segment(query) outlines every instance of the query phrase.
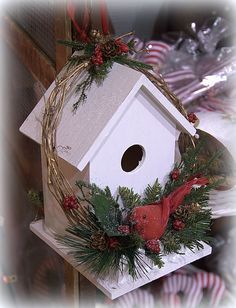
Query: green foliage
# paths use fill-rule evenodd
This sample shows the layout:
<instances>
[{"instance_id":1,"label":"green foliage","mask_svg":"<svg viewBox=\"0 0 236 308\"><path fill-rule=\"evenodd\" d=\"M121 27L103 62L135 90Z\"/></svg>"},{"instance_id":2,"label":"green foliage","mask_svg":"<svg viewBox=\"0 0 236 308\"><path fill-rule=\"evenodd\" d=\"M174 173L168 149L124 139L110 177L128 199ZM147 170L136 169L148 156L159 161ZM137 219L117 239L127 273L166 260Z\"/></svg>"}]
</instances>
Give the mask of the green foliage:
<instances>
[{"instance_id":1,"label":"green foliage","mask_svg":"<svg viewBox=\"0 0 236 308\"><path fill-rule=\"evenodd\" d=\"M70 41L62 40L58 40L57 43L64 45L70 48L72 48L79 51L82 50L84 50L86 46L84 43L77 41Z\"/></svg>"},{"instance_id":2,"label":"green foliage","mask_svg":"<svg viewBox=\"0 0 236 308\"><path fill-rule=\"evenodd\" d=\"M89 74L88 74L87 78L78 85L77 84L76 92L80 94L78 99L73 105L73 111L75 112L80 104L86 101L87 97L86 92L87 91L89 90L93 82L93 76Z\"/></svg>"},{"instance_id":3,"label":"green foliage","mask_svg":"<svg viewBox=\"0 0 236 308\"><path fill-rule=\"evenodd\" d=\"M149 252L150 251L146 251L145 254L146 256L152 260L154 265L158 266L158 268L162 268L164 265L164 263L161 257L161 254L157 254Z\"/></svg>"},{"instance_id":4,"label":"green foliage","mask_svg":"<svg viewBox=\"0 0 236 308\"><path fill-rule=\"evenodd\" d=\"M141 196L133 191L133 189L130 189L126 187L119 187L118 189L118 193L121 198L122 201L124 206L127 208L131 208L130 209L137 205L140 205L142 203L141 198Z\"/></svg>"},{"instance_id":5,"label":"green foliage","mask_svg":"<svg viewBox=\"0 0 236 308\"><path fill-rule=\"evenodd\" d=\"M131 68L137 70L144 69L148 70L152 70L152 66L139 61L128 58L128 56L126 55L121 55L123 56L118 56L114 58L114 61L120 64L129 66Z\"/></svg>"},{"instance_id":6,"label":"green foliage","mask_svg":"<svg viewBox=\"0 0 236 308\"><path fill-rule=\"evenodd\" d=\"M206 162L202 162L199 158L199 154L201 149L204 145L202 143L198 143L196 147L189 147L186 152L182 155L180 163L176 163L173 169L178 169L180 172L179 178L173 181L170 176L164 188L163 192L163 196L167 195L175 189L177 188L187 181L192 177L197 176L205 176L209 175L209 168L222 153L223 152L216 152L212 158ZM215 188L221 182L217 182L209 186L209 190Z\"/></svg>"},{"instance_id":7,"label":"green foliage","mask_svg":"<svg viewBox=\"0 0 236 308\"><path fill-rule=\"evenodd\" d=\"M117 236L120 234L117 230L117 229L120 224L121 217L121 213L119 209L116 207L114 207L107 197L103 194L96 194L92 197L91 201L93 205L96 217L103 227L108 236Z\"/></svg>"},{"instance_id":8,"label":"green foliage","mask_svg":"<svg viewBox=\"0 0 236 308\"><path fill-rule=\"evenodd\" d=\"M108 75L113 65L113 61L110 59L111 60L106 60L102 65L96 66L92 66L89 72L93 77L95 81L98 85L100 85Z\"/></svg>"},{"instance_id":9,"label":"green foliage","mask_svg":"<svg viewBox=\"0 0 236 308\"><path fill-rule=\"evenodd\" d=\"M127 46L130 48L128 49L132 51L133 50L134 50L136 43L136 42L134 38L132 38L127 44Z\"/></svg>"},{"instance_id":10,"label":"green foliage","mask_svg":"<svg viewBox=\"0 0 236 308\"><path fill-rule=\"evenodd\" d=\"M173 229L172 225L174 220L173 216L170 217L167 227L164 234L161 239L164 249L164 254L174 253L178 253L182 246L186 247L192 250L194 247L201 248L203 247L201 241L208 243L210 243L212 239L208 234L209 234L211 222L211 210L203 207L199 205L199 207L197 210L191 209L190 205L189 214L187 218L186 217L182 219L185 223L185 227L181 230L177 231ZM191 206L194 207L195 203Z\"/></svg>"},{"instance_id":11,"label":"green foliage","mask_svg":"<svg viewBox=\"0 0 236 308\"><path fill-rule=\"evenodd\" d=\"M33 190L29 190L28 193L28 197L31 202L36 206L39 207L43 207L43 194L41 190L40 192Z\"/></svg>"},{"instance_id":12,"label":"green foliage","mask_svg":"<svg viewBox=\"0 0 236 308\"><path fill-rule=\"evenodd\" d=\"M160 199L162 190L161 186L158 181L158 179L157 178L153 185L148 184L148 185L144 192L144 198L142 202L144 204L150 204L156 202Z\"/></svg>"}]
</instances>

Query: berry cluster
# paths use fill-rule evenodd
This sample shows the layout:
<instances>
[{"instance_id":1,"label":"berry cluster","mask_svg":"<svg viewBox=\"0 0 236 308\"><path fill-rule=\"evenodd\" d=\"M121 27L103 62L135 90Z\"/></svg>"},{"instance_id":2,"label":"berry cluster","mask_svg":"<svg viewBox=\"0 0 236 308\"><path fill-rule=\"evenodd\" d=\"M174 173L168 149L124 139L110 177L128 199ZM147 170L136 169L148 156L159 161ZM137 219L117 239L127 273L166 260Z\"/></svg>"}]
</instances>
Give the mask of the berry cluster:
<instances>
[{"instance_id":1,"label":"berry cluster","mask_svg":"<svg viewBox=\"0 0 236 308\"><path fill-rule=\"evenodd\" d=\"M185 226L185 224L182 220L178 219L174 220L173 224L173 228L178 231L183 230Z\"/></svg>"},{"instance_id":2,"label":"berry cluster","mask_svg":"<svg viewBox=\"0 0 236 308\"><path fill-rule=\"evenodd\" d=\"M180 173L179 169L175 169L171 172L171 176L172 180L178 180Z\"/></svg>"},{"instance_id":3,"label":"berry cluster","mask_svg":"<svg viewBox=\"0 0 236 308\"><path fill-rule=\"evenodd\" d=\"M107 42L102 45L98 44L96 45L94 53L92 57L91 56L91 61L93 64L98 66L103 64L104 62L103 56L106 60L106 58L112 58L123 53L128 53L129 51L129 47L119 39L115 40L111 40Z\"/></svg>"},{"instance_id":4,"label":"berry cluster","mask_svg":"<svg viewBox=\"0 0 236 308\"><path fill-rule=\"evenodd\" d=\"M188 114L188 118L189 122L194 123L198 121L198 118L195 113L192 112Z\"/></svg>"},{"instance_id":5,"label":"berry cluster","mask_svg":"<svg viewBox=\"0 0 236 308\"><path fill-rule=\"evenodd\" d=\"M67 210L77 209L78 207L78 202L76 197L74 196L66 196L63 201L63 207Z\"/></svg>"},{"instance_id":6,"label":"berry cluster","mask_svg":"<svg viewBox=\"0 0 236 308\"><path fill-rule=\"evenodd\" d=\"M160 246L158 241L156 240L151 240L147 241L145 245L146 245L146 247L150 252L155 253L159 253L160 251Z\"/></svg>"},{"instance_id":7,"label":"berry cluster","mask_svg":"<svg viewBox=\"0 0 236 308\"><path fill-rule=\"evenodd\" d=\"M111 237L110 239L109 237L108 245L109 249L115 249L119 247L120 245L120 244L117 238L113 237Z\"/></svg>"},{"instance_id":8,"label":"berry cluster","mask_svg":"<svg viewBox=\"0 0 236 308\"><path fill-rule=\"evenodd\" d=\"M96 65L102 65L103 63L102 51L100 45L97 45L95 48L94 54L91 59L92 63Z\"/></svg>"},{"instance_id":9,"label":"berry cluster","mask_svg":"<svg viewBox=\"0 0 236 308\"><path fill-rule=\"evenodd\" d=\"M120 232L124 234L130 234L130 227L127 225L119 225L121 226L117 226L119 227L117 228L119 232Z\"/></svg>"},{"instance_id":10,"label":"berry cluster","mask_svg":"<svg viewBox=\"0 0 236 308\"><path fill-rule=\"evenodd\" d=\"M115 40L116 47L117 45L119 48L119 53L128 53L129 51L129 50L128 46L119 39Z\"/></svg>"}]
</instances>

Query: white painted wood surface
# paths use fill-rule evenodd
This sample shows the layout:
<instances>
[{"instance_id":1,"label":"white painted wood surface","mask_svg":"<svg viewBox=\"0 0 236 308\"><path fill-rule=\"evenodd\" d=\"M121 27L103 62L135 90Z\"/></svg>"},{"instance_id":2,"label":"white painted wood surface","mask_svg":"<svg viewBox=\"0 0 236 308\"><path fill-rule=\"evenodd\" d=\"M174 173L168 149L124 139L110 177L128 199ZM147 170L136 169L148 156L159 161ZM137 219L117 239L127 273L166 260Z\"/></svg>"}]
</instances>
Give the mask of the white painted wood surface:
<instances>
[{"instance_id":1,"label":"white painted wood surface","mask_svg":"<svg viewBox=\"0 0 236 308\"><path fill-rule=\"evenodd\" d=\"M118 281L111 281L109 278L105 279L98 279L94 276L90 274L86 270L83 266L78 266L72 256L68 255L68 250L61 245L57 243L52 234L45 229L43 220L39 220L39 221L31 223L30 227L31 231L35 233L39 237L53 249L62 257L69 263L74 267L97 287L106 295L111 299L114 299L163 276L184 266L210 254L211 252L211 248L208 244L202 243L204 248L200 250L195 249L193 252L188 249L183 249L182 251L186 255L173 254L163 257L165 264L163 268L153 267L148 270L148 277L145 276L134 281L130 275L124 275L119 277Z\"/></svg>"},{"instance_id":2,"label":"white painted wood surface","mask_svg":"<svg viewBox=\"0 0 236 308\"><path fill-rule=\"evenodd\" d=\"M90 182L95 183L102 188L108 185L113 195L120 185L133 189L136 193L142 194L149 183L153 184L157 178L161 184L164 184L166 177L172 169L174 164L175 145L176 137L176 125L167 117L165 112L161 109L153 106L151 101L151 97L147 95L140 89L129 103L129 107L123 116L116 125L96 154L90 162ZM129 147L134 145L138 145L142 147L143 151L143 158L138 167L129 172L122 170L121 162L123 154Z\"/></svg>"}]
</instances>

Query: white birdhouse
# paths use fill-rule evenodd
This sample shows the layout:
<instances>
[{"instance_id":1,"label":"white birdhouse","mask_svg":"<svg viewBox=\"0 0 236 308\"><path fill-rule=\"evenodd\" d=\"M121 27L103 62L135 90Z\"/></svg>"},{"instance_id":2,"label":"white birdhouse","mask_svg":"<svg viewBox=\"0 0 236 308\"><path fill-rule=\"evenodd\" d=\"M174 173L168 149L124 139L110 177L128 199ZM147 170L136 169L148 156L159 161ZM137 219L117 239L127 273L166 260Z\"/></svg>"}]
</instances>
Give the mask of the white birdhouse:
<instances>
[{"instance_id":1,"label":"white birdhouse","mask_svg":"<svg viewBox=\"0 0 236 308\"><path fill-rule=\"evenodd\" d=\"M132 187L136 193L141 193L148 184L152 184L157 177L161 184L173 166L175 153L175 143L181 131L194 135L196 130L162 93L141 73L116 63L101 86L94 83L88 93L86 102L80 105L75 114L72 111L72 107L78 97L76 93L76 83L71 89L66 100L61 121L57 131L57 151L62 170L73 186L76 180L84 180L102 187L109 186L113 194L119 186ZM57 232L61 232L67 224L63 213L56 201L47 188L46 169L43 163L45 218L46 226ZM20 128L20 131L37 142L41 144L41 120L43 116L45 101L56 84L53 83Z\"/></svg>"},{"instance_id":2,"label":"white birdhouse","mask_svg":"<svg viewBox=\"0 0 236 308\"><path fill-rule=\"evenodd\" d=\"M65 100L65 104L59 126L57 128L56 147L58 162L63 173L70 183L76 193L75 180L81 180L96 184L102 188L108 185L114 194L119 186L126 186L141 194L148 184L153 184L157 177L160 183L164 184L166 175L172 170L175 157L175 144L180 132L184 132L191 135L195 135L195 129L164 95L141 73L116 63L101 86L93 83L87 94L86 102L80 105L75 114L72 111L73 105L77 100L76 85L80 83L85 76L81 76L70 88ZM166 265L161 269L148 267L148 276L142 277L134 282L128 272L115 280L97 278L88 272L82 265L78 265L68 252L57 243L49 230L58 233L63 233L69 224L60 206L49 190L47 184L47 171L44 154L42 150L42 161L45 222L38 222L31 224L31 230L41 238L86 277L112 299L124 294L202 257L209 254L212 249L203 242L204 249L193 251L184 249L185 256L175 254L163 257ZM53 83L20 128L21 132L41 144L41 124L43 116L45 103L56 83Z\"/></svg>"}]
</instances>

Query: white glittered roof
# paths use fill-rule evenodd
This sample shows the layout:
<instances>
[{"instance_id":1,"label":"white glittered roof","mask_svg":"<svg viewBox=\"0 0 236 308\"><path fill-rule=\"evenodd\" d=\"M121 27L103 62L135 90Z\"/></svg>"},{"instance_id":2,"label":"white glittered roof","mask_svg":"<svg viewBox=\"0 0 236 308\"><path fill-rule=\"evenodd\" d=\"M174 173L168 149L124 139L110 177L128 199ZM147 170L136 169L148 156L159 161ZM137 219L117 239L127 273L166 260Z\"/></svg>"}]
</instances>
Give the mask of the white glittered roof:
<instances>
[{"instance_id":1,"label":"white glittered roof","mask_svg":"<svg viewBox=\"0 0 236 308\"><path fill-rule=\"evenodd\" d=\"M143 74L122 65L114 64L112 69L100 87L94 82L87 94L87 99L85 103L81 104L75 113L72 112L73 107L73 103L77 101L78 97L75 90L72 89L72 93L67 97L62 116L57 132L57 148L58 156L62 158L79 169L82 170L90 160L96 152L95 141L97 146L101 145L119 120L125 112L127 105L132 98L143 85L152 97L154 104L157 104L165 110L180 129L193 135L195 134L195 129L167 99ZM53 83L22 125L20 131L37 142L41 144L41 123L43 115L45 101L56 84ZM82 79L78 79L75 85L80 83Z\"/></svg>"}]
</instances>

